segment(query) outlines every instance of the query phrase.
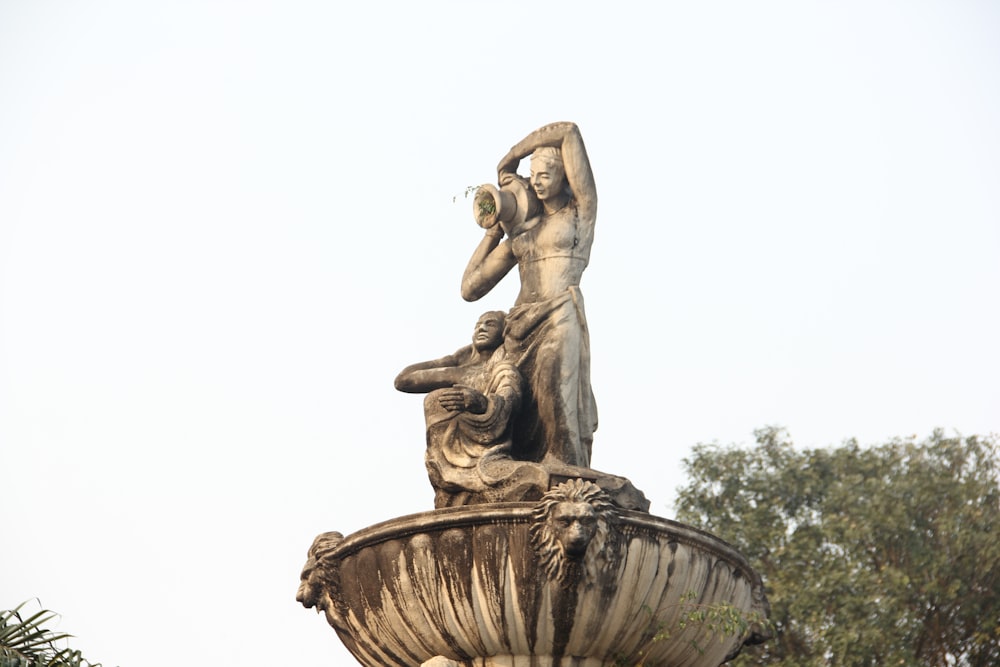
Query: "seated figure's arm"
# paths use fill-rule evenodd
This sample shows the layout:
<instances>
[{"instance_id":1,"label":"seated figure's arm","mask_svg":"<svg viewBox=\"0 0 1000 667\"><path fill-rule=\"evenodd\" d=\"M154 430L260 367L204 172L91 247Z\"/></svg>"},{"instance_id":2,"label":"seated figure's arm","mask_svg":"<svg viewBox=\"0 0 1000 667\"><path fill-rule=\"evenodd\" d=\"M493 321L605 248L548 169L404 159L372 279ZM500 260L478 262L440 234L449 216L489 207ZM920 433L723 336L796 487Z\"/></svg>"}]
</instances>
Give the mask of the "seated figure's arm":
<instances>
[{"instance_id":1,"label":"seated figure's arm","mask_svg":"<svg viewBox=\"0 0 1000 667\"><path fill-rule=\"evenodd\" d=\"M461 367L462 363L468 360L472 352L471 344L460 349L453 354L437 359L412 364L403 369L397 376L394 382L395 388L399 391L409 393L427 393L436 389L451 387L455 384L461 382L463 374Z\"/></svg>"}]
</instances>

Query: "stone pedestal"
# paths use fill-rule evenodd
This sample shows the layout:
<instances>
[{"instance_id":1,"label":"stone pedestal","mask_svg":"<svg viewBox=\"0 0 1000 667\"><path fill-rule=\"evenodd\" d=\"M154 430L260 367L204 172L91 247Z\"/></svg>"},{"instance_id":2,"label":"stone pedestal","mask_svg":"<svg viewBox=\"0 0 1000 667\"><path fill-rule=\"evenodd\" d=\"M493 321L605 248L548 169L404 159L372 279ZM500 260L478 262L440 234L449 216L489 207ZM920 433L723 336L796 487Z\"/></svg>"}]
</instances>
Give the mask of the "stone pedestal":
<instances>
[{"instance_id":1,"label":"stone pedestal","mask_svg":"<svg viewBox=\"0 0 1000 667\"><path fill-rule=\"evenodd\" d=\"M705 623L681 623L685 613L725 603L745 615L766 618L767 606L760 579L741 554L716 537L680 523L603 504L559 497L540 503L508 503L444 509L401 517L370 527L344 538L333 532L318 537L305 570L299 600L322 610L354 657L368 667L597 667L617 665L717 666L739 652L743 644L762 640L753 627L741 637L711 632Z\"/></svg>"}]
</instances>

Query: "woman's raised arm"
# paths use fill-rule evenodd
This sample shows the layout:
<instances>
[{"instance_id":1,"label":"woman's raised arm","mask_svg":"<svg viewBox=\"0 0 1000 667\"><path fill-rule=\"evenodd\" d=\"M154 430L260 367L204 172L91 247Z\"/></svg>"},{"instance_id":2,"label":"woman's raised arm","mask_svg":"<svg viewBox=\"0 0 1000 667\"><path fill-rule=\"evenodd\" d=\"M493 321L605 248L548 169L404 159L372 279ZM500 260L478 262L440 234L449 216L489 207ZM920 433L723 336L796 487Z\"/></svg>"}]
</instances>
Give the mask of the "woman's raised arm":
<instances>
[{"instance_id":1,"label":"woman's raised arm","mask_svg":"<svg viewBox=\"0 0 1000 667\"><path fill-rule=\"evenodd\" d=\"M576 124L571 122L557 122L539 128L517 143L498 164L498 180L502 184L507 175L515 173L521 159L528 156L537 149L546 146L560 148L567 181L576 199L582 216L592 219L596 218L597 196L595 181L582 136Z\"/></svg>"}]
</instances>

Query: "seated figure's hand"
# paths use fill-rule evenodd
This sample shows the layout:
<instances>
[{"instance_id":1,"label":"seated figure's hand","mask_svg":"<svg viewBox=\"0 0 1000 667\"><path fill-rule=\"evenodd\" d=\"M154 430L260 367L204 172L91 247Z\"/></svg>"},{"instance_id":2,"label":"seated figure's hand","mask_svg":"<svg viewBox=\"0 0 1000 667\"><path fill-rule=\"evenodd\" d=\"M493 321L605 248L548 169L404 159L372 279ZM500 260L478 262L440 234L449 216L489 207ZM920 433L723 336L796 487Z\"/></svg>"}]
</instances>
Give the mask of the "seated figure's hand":
<instances>
[{"instance_id":1,"label":"seated figure's hand","mask_svg":"<svg viewBox=\"0 0 1000 667\"><path fill-rule=\"evenodd\" d=\"M477 390L461 385L455 385L454 387L441 391L438 399L442 407L450 411L456 412L460 411L481 414L485 413L488 406L488 400L486 396Z\"/></svg>"}]
</instances>

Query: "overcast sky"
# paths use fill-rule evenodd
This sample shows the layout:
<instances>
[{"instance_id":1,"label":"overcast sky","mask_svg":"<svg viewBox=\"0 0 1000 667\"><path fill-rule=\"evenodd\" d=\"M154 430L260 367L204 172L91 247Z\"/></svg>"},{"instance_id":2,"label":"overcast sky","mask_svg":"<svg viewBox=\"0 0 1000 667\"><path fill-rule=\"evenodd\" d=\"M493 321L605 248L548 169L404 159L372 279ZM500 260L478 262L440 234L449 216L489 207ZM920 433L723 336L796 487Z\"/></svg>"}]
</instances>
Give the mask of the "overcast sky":
<instances>
[{"instance_id":1,"label":"overcast sky","mask_svg":"<svg viewBox=\"0 0 1000 667\"><path fill-rule=\"evenodd\" d=\"M600 423L594 445L594 467L628 477L652 499L652 512L670 517L684 458L696 442L751 442L754 428L782 424L802 446L881 442L893 436L1000 432L1000 5L969 1L594 3L89 1L1 0L0 16L0 609L38 595L86 656L107 666L354 664L324 620L294 602L299 570L316 533L345 532L433 506L424 468L422 399L393 391L392 378L408 363L443 355L468 342L478 314L511 306L518 287L514 273L478 304L460 300L460 275L481 234L462 191L495 178L495 166L510 146L541 124L564 119L579 123L594 168L601 204L591 262L584 277Z\"/></svg>"}]
</instances>

